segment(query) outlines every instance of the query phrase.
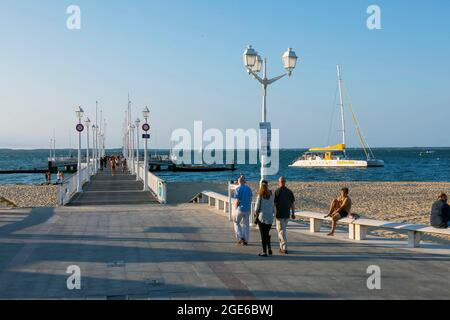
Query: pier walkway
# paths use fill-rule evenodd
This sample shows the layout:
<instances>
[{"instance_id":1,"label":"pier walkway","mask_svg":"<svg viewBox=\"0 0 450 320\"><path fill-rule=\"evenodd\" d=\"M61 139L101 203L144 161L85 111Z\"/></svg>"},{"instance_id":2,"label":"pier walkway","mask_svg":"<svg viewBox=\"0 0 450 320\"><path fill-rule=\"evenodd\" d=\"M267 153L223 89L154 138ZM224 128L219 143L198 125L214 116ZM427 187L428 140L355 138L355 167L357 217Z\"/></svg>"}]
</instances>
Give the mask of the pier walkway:
<instances>
[{"instance_id":1,"label":"pier walkway","mask_svg":"<svg viewBox=\"0 0 450 320\"><path fill-rule=\"evenodd\" d=\"M83 188L83 192L75 195L68 205L70 206L117 205L133 205L157 203L157 201L151 193L143 191L143 183L140 181L136 181L136 176L128 173L123 173L119 170L113 175L109 168L102 171L98 171Z\"/></svg>"}]
</instances>

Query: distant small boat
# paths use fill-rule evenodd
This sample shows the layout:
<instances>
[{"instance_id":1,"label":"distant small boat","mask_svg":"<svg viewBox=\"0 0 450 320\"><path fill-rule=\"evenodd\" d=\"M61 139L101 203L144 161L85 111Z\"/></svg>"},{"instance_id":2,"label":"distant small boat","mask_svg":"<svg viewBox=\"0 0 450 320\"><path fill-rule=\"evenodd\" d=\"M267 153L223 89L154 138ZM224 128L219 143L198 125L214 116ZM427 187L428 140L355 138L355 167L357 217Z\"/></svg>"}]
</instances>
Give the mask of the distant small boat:
<instances>
[{"instance_id":1,"label":"distant small boat","mask_svg":"<svg viewBox=\"0 0 450 320\"><path fill-rule=\"evenodd\" d=\"M421 152L420 151L419 156L427 155L431 154L435 154L436 152L437 151L427 150L429 151Z\"/></svg>"},{"instance_id":2,"label":"distant small boat","mask_svg":"<svg viewBox=\"0 0 450 320\"><path fill-rule=\"evenodd\" d=\"M337 67L338 83L340 98L340 103L342 127L342 143L336 145L323 148L311 148L294 162L290 167L304 167L308 168L321 167L384 167L384 161L375 158L372 151L365 141L355 115L350 104L350 108L359 138L360 138L361 144L366 156L365 160L352 159L347 156L346 151L346 137L344 111L344 104L342 88L342 82L339 64Z\"/></svg>"},{"instance_id":3,"label":"distant small boat","mask_svg":"<svg viewBox=\"0 0 450 320\"><path fill-rule=\"evenodd\" d=\"M176 156L171 153L169 156L164 156L152 157L149 162L150 171L161 171L164 166L164 170L175 172L212 172L233 171L237 170L235 164L225 165L194 164L178 163Z\"/></svg>"}]
</instances>

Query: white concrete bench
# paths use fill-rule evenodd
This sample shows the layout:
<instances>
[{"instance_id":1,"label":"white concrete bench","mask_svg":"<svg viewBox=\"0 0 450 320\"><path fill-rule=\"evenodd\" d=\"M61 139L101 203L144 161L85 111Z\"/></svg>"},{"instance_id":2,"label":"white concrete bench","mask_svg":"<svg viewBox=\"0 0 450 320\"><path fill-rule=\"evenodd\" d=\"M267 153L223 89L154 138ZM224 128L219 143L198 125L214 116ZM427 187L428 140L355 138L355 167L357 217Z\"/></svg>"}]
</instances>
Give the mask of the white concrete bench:
<instances>
[{"instance_id":1,"label":"white concrete bench","mask_svg":"<svg viewBox=\"0 0 450 320\"><path fill-rule=\"evenodd\" d=\"M332 222L332 218L325 218L326 214L324 213L308 212L303 211L299 212L296 212L296 218L309 219L310 223L310 233L316 233L320 232L324 222ZM349 225L349 239L354 240L354 227L352 224L355 219L345 218L338 221L338 224L344 224Z\"/></svg>"},{"instance_id":2,"label":"white concrete bench","mask_svg":"<svg viewBox=\"0 0 450 320\"><path fill-rule=\"evenodd\" d=\"M428 234L443 235L450 236L450 229L439 229L428 226L415 224L390 222L386 221L361 218L357 219L349 218L343 218L336 223L341 224L348 225L348 235L349 239L359 241L367 239L367 233L369 228L378 229L382 229L401 232L406 232L408 235L408 247L415 248L420 246L421 238L424 233ZM217 209L229 214L231 220L230 205L230 197L213 191L203 191L195 196L191 201L195 203L208 203L209 206L213 206ZM330 217L325 218L325 213L310 212L302 211L296 211L296 217L309 220L311 233L319 233L324 223L333 221ZM252 213L254 210L255 204L252 202Z\"/></svg>"},{"instance_id":3,"label":"white concrete bench","mask_svg":"<svg viewBox=\"0 0 450 320\"><path fill-rule=\"evenodd\" d=\"M338 221L338 224L345 224L349 225L349 239L359 241L367 239L367 233L369 228L378 229L382 229L401 232L406 232L408 235L408 247L415 248L420 246L422 233L430 234L450 236L450 229L439 229L432 227L423 225L406 223L400 223L362 218L358 219L345 218ZM297 218L309 219L310 223L310 232L315 233L319 232L324 222L332 222L331 218L325 218L325 214L321 213L307 212L296 212Z\"/></svg>"},{"instance_id":4,"label":"white concrete bench","mask_svg":"<svg viewBox=\"0 0 450 320\"><path fill-rule=\"evenodd\" d=\"M216 210L222 211L229 214L229 220L232 221L233 207L234 199L222 194L216 192L210 191L203 191L195 196L190 202L193 203L206 203L210 206L214 206ZM252 201L251 207L251 211L250 220L251 224L255 225L253 212L254 213L256 209L256 203Z\"/></svg>"},{"instance_id":5,"label":"white concrete bench","mask_svg":"<svg viewBox=\"0 0 450 320\"><path fill-rule=\"evenodd\" d=\"M198 203L208 203L209 206L214 206L218 210L223 210L223 212L228 213L230 209L229 206L229 197L225 195L216 192L210 191L203 191L195 196L191 201L191 202Z\"/></svg>"},{"instance_id":6,"label":"white concrete bench","mask_svg":"<svg viewBox=\"0 0 450 320\"><path fill-rule=\"evenodd\" d=\"M355 235L355 240L363 240L367 238L367 232L369 227L376 229L381 229L397 231L402 231L407 232L408 236L408 247L413 248L419 247L421 242L422 234L427 233L425 234L445 235L450 236L450 229L440 229L429 226L407 223L399 223L368 219L363 218L355 221L353 223L355 227L354 229Z\"/></svg>"}]
</instances>

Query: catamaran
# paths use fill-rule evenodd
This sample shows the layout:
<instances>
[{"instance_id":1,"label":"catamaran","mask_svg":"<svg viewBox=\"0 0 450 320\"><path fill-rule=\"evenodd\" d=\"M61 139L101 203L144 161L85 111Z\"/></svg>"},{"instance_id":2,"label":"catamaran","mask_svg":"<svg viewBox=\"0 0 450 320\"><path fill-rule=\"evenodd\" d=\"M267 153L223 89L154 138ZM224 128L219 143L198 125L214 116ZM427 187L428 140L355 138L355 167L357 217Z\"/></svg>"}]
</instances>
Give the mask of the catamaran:
<instances>
[{"instance_id":1,"label":"catamaran","mask_svg":"<svg viewBox=\"0 0 450 320\"><path fill-rule=\"evenodd\" d=\"M342 143L336 145L323 148L311 148L294 162L290 167L384 167L384 161L376 159L371 149L366 142L363 136L357 119L353 111L351 104L349 106L356 129L363 149L367 159L351 159L346 152L346 131L344 107L344 100L341 74L339 64L337 68L338 85L340 100L341 121L342 129Z\"/></svg>"}]
</instances>

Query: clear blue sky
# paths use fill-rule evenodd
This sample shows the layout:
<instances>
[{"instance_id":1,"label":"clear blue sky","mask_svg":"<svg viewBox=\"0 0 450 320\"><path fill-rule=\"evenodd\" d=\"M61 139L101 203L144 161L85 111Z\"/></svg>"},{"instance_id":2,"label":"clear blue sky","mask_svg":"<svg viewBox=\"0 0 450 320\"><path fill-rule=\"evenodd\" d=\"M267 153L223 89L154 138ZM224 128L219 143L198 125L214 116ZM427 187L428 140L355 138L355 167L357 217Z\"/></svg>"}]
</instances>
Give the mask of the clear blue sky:
<instances>
[{"instance_id":1,"label":"clear blue sky","mask_svg":"<svg viewBox=\"0 0 450 320\"><path fill-rule=\"evenodd\" d=\"M192 128L194 120L203 120L205 127L222 128L256 128L260 119L261 91L256 82L244 71L241 55L246 45L252 43L269 61L269 73L274 76L283 72L280 56L289 46L294 48L300 60L292 78L284 79L269 88L268 115L275 128L281 128L281 147L305 147L326 145L336 86L335 64L342 64L344 79L367 139L372 146L450 146L450 1L421 1L391 0L304 1L294 0L272 1L208 0L150 1L61 0L1 0L0 5L0 112L0 148L46 148L51 134L55 127L59 147L67 147L70 134L74 145L75 107L80 104L93 119L95 101L99 100L108 122L108 147L121 146L122 121L129 91L132 96L134 116L147 104L151 108L154 137L151 146L168 147L171 129ZM72 32L66 28L66 8L71 4L80 5L82 12L82 30ZM382 10L382 30L370 31L366 28L366 9L371 4L378 4ZM350 147L358 144L352 128L349 141ZM334 127L333 136L339 135Z\"/></svg>"}]
</instances>

